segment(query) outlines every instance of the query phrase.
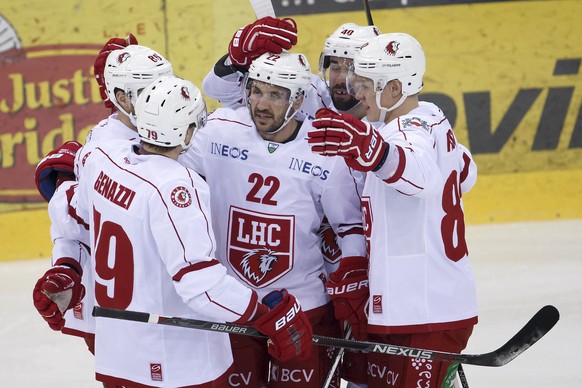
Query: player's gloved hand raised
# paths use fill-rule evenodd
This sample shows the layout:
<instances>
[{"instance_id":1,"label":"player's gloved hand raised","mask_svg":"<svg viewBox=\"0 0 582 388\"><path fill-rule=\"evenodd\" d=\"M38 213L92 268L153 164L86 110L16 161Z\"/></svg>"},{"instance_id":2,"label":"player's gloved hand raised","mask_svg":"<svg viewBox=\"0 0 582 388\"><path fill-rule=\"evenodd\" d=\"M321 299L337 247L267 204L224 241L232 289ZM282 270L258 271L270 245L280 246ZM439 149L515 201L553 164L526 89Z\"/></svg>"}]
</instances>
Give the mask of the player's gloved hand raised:
<instances>
[{"instance_id":1,"label":"player's gloved hand raised","mask_svg":"<svg viewBox=\"0 0 582 388\"><path fill-rule=\"evenodd\" d=\"M310 357L312 345L312 327L306 315L302 310L300 305L296 298L283 289L279 291L274 291L265 296L262 301L271 310L252 322L253 326L258 330L269 337L268 346L268 350L269 354L282 362L297 358L303 360Z\"/></svg>"},{"instance_id":2,"label":"player's gloved hand raised","mask_svg":"<svg viewBox=\"0 0 582 388\"><path fill-rule=\"evenodd\" d=\"M114 104L110 101L106 92L106 88L104 78L104 70L107 58L112 51L122 49L130 45L134 45L138 44L137 38L131 33L125 38L111 38L103 47L100 51L94 63L94 75L99 87L100 94L106 108L114 108Z\"/></svg>"},{"instance_id":3,"label":"player's gloved hand raised","mask_svg":"<svg viewBox=\"0 0 582 388\"><path fill-rule=\"evenodd\" d=\"M297 29L295 21L291 18L279 19L267 16L257 20L253 23L246 26L236 31L229 45L228 51L231 62L237 66L248 67L252 61L267 52L277 54L289 49L297 43Z\"/></svg>"},{"instance_id":4,"label":"player's gloved hand raised","mask_svg":"<svg viewBox=\"0 0 582 388\"><path fill-rule=\"evenodd\" d=\"M344 157L347 165L356 170L365 172L378 170L384 163L388 150L388 144L371 124L360 120L349 114L342 114L323 108L316 111L316 118L312 123L314 128L308 132L308 142L311 146L312 151L326 156L333 156L338 155Z\"/></svg>"},{"instance_id":5,"label":"player's gloved hand raised","mask_svg":"<svg viewBox=\"0 0 582 388\"><path fill-rule=\"evenodd\" d=\"M41 195L47 202L51 199L59 185L63 182L69 180L75 180L74 169L74 163L76 154L82 146L79 142L73 141L68 141L50 152L40 161L35 170L35 183L38 190Z\"/></svg>"},{"instance_id":6,"label":"player's gloved hand raised","mask_svg":"<svg viewBox=\"0 0 582 388\"><path fill-rule=\"evenodd\" d=\"M81 283L81 277L82 269L78 266L58 265L48 270L37 282L33 291L33 301L35 307L43 318L49 325L52 329L57 331L61 330L65 322L63 315L65 311L72 308L83 299L85 292L85 288Z\"/></svg>"},{"instance_id":7,"label":"player's gloved hand raised","mask_svg":"<svg viewBox=\"0 0 582 388\"><path fill-rule=\"evenodd\" d=\"M347 321L352 327L352 333L355 339L364 340L367 338L367 321L365 309L369 297L368 268L368 261L365 257L359 256L343 257L337 270L329 275L329 280L325 283L328 294L334 305L334 314L337 319L341 321Z\"/></svg>"}]
</instances>

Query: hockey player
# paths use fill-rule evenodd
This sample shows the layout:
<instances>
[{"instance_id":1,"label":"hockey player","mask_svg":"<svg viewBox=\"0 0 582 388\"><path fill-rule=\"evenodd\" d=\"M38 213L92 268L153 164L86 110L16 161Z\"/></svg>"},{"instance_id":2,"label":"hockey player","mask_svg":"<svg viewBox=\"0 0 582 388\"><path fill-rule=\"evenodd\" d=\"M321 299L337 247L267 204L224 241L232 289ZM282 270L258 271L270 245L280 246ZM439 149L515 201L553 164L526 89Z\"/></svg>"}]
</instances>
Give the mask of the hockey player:
<instances>
[{"instance_id":1,"label":"hockey player","mask_svg":"<svg viewBox=\"0 0 582 388\"><path fill-rule=\"evenodd\" d=\"M206 95L220 101L224 106L236 108L242 105L243 100L241 84L248 71L250 61L266 51L277 53L290 48L297 42L297 31L295 22L291 19L278 19L266 16L238 30L230 42L227 55L223 56L206 76L203 82L203 90ZM360 26L353 23L345 23L340 26L326 39L319 61L319 76L313 75L305 96L297 114L300 119L315 117L315 112L321 108L328 108L351 114L358 118L363 118L365 114L364 108L356 98L347 92L346 77L356 51L370 39L381 34L376 26ZM343 295L332 294L333 301L337 306L335 316L342 321L347 320L351 323L355 337L361 340L365 339L366 325L363 309L368 294L359 290L348 291L345 287ZM336 272L342 255L335 232L325 217L319 229L321 250L326 263L326 272L330 274ZM347 351L341 375L348 381L361 383L366 380L366 363L365 356ZM367 261L361 259L331 276L332 284L328 285L330 290L337 289L337 282L341 282L349 271L351 278L358 278L367 271ZM345 305L354 305L355 311L351 308L346 310Z\"/></svg>"},{"instance_id":2,"label":"hockey player","mask_svg":"<svg viewBox=\"0 0 582 388\"><path fill-rule=\"evenodd\" d=\"M68 142L47 155L38 165L35 171L35 182L40 193L49 203L48 209L51 222L51 235L54 246L52 253L52 267L40 280L35 289L33 297L35 306L52 329L59 330L64 333L83 337L92 353L94 346L94 320L92 316L93 298L91 271L84 270L82 282L89 296L77 304L59 307L41 292L41 286L51 274L58 276L61 271L69 272L67 266L74 267L87 262L89 239L89 231L73 217L68 214L69 200L76 188L74 160L77 152L82 145L77 142ZM119 141L130 140L138 142L133 105L139 92L154 80L162 76L173 74L172 66L161 54L144 46L139 46L131 34L127 39L113 38L106 43L95 61L95 75L103 92L107 97L104 101L106 107L113 108L113 113L93 128L87 138L85 152L90 148L89 144L107 142L113 144ZM69 273L69 278L75 274ZM65 313L65 307L69 307Z\"/></svg>"},{"instance_id":3,"label":"hockey player","mask_svg":"<svg viewBox=\"0 0 582 388\"><path fill-rule=\"evenodd\" d=\"M353 72L348 78L348 85L365 109L367 121L384 123L379 129L350 115L321 109L308 136L313 151L320 155L342 156L351 168L367 173L362 200L362 209L365 216L365 233L369 248L370 266L369 274L370 304L368 311L368 329L371 340L392 344L460 353L465 347L477 319L476 292L466 244L462 195L470 190L476 179L476 167L468 150L457 142L450 124L440 109L433 104L418 100L426 67L425 55L419 43L412 36L402 33L380 35L371 40L356 53L353 63ZM370 352L368 356L368 387L452 387L457 365L436 361L426 361Z\"/></svg>"},{"instance_id":4,"label":"hockey player","mask_svg":"<svg viewBox=\"0 0 582 388\"><path fill-rule=\"evenodd\" d=\"M296 117L312 78L308 62L303 54L283 52L279 54L265 53L251 63L245 84L247 107L237 109L223 108L217 110L210 116L207 126L196 135L192 148L180 157L181 164L191 167L205 177L211 189L212 218L217 240L217 257L228 268L227 272L255 290L261 297L276 289L285 288L299 299L313 326L314 333L336 337L340 335L323 282L326 276L317 232L324 214L341 237L340 243L346 263L365 259L365 246L361 230L362 224L359 193L361 179L354 177L341 158L326 158L312 153L305 139L311 121L299 121ZM230 378L230 386L268 387L320 387L331 365L327 348L314 349L310 358L302 362L280 362L271 358L271 370L263 341L239 336L233 339L234 370ZM340 385L336 377L333 387Z\"/></svg>"},{"instance_id":5,"label":"hockey player","mask_svg":"<svg viewBox=\"0 0 582 388\"><path fill-rule=\"evenodd\" d=\"M208 186L199 176L177 162L178 155L188 148L196 130L200 129L206 121L206 108L200 92L191 82L174 77L161 77L143 91L137 101L137 126L141 142L140 148L130 141L121 141L107 149L96 146L83 159L83 172L79 178L79 186L71 203L79 217L87 223L91 232L92 271L95 282L95 301L101 307L147 311L198 319L207 319L253 325L269 337L269 353L282 361L309 356L311 347L311 327L297 300L285 291L274 290L267 298L275 297L280 302L271 310L258 302L257 294L226 274L226 269L214 257L215 242L212 229ZM96 320L96 349L95 356L97 380L119 386L224 386L232 360L228 336L218 333L100 318Z\"/></svg>"}]
</instances>

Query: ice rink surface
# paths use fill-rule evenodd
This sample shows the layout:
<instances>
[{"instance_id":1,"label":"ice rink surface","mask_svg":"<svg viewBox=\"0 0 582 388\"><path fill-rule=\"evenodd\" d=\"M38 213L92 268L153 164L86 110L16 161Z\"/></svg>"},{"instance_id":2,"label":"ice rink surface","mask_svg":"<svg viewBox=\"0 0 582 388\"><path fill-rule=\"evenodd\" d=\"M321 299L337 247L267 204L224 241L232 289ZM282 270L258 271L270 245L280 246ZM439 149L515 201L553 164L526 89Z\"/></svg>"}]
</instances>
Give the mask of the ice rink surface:
<instances>
[{"instance_id":1,"label":"ice rink surface","mask_svg":"<svg viewBox=\"0 0 582 388\"><path fill-rule=\"evenodd\" d=\"M556 327L531 348L506 366L495 368L464 366L470 388L582 388L581 354L582 346L582 220L566 220L561 221L470 226L466 232L478 289L480 317L465 353L486 353L499 347L521 328L538 309L547 304L555 305L562 315ZM82 340L55 332L49 329L33 307L31 293L35 282L48 266L48 259L0 263L0 308L2 312L0 327L0 387L65 388L102 387L94 379L92 359Z\"/></svg>"}]
</instances>

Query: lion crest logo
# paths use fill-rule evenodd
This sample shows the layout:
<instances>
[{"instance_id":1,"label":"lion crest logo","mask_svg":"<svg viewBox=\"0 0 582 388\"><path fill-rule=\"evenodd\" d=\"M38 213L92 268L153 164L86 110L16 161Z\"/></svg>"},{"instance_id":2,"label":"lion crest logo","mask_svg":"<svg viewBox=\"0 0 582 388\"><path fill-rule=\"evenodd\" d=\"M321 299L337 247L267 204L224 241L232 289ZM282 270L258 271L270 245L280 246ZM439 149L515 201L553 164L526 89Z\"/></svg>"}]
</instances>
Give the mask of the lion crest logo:
<instances>
[{"instance_id":1,"label":"lion crest logo","mask_svg":"<svg viewBox=\"0 0 582 388\"><path fill-rule=\"evenodd\" d=\"M341 256L341 250L338 244L337 236L334 232L329 223L324 222L320 227L318 233L321 239L320 242L320 249L325 260L331 263L337 262Z\"/></svg>"},{"instance_id":2,"label":"lion crest logo","mask_svg":"<svg viewBox=\"0 0 582 388\"><path fill-rule=\"evenodd\" d=\"M189 101L190 101L190 95L189 91L187 87L183 86L181 89L181 95L184 100Z\"/></svg>"},{"instance_id":3,"label":"lion crest logo","mask_svg":"<svg viewBox=\"0 0 582 388\"><path fill-rule=\"evenodd\" d=\"M242 270L242 274L248 279L257 284L273 269L273 265L278 261L277 253L271 249L265 248L260 248L258 249L254 249L245 254L240 264Z\"/></svg>"},{"instance_id":4,"label":"lion crest logo","mask_svg":"<svg viewBox=\"0 0 582 388\"><path fill-rule=\"evenodd\" d=\"M124 53L119 54L117 58L118 65L123 63L130 58L130 54L126 52L122 52Z\"/></svg>"},{"instance_id":5,"label":"lion crest logo","mask_svg":"<svg viewBox=\"0 0 582 388\"><path fill-rule=\"evenodd\" d=\"M385 50L388 55L390 55L395 56L399 48L400 43L396 41L390 41L386 46Z\"/></svg>"}]
</instances>

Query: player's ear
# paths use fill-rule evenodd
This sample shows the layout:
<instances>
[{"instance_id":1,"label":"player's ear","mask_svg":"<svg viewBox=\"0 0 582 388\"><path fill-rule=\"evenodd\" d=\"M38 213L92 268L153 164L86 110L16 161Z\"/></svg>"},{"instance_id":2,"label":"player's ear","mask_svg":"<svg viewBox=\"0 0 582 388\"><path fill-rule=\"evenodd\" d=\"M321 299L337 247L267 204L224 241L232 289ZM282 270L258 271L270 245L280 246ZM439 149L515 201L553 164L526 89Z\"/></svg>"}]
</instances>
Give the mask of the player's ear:
<instances>
[{"instance_id":1,"label":"player's ear","mask_svg":"<svg viewBox=\"0 0 582 388\"><path fill-rule=\"evenodd\" d=\"M300 97L296 99L293 103L293 107L294 111L295 111L299 110L304 100L305 95L301 95Z\"/></svg>"},{"instance_id":2,"label":"player's ear","mask_svg":"<svg viewBox=\"0 0 582 388\"><path fill-rule=\"evenodd\" d=\"M116 89L115 93L115 97L116 99L123 108L127 111L129 111L129 107L131 102L129 97L124 91L120 89Z\"/></svg>"},{"instance_id":3,"label":"player's ear","mask_svg":"<svg viewBox=\"0 0 582 388\"><path fill-rule=\"evenodd\" d=\"M393 80L389 81L384 90L388 89L390 93L393 97L396 97L402 94L402 85L401 81L397 80Z\"/></svg>"}]
</instances>

